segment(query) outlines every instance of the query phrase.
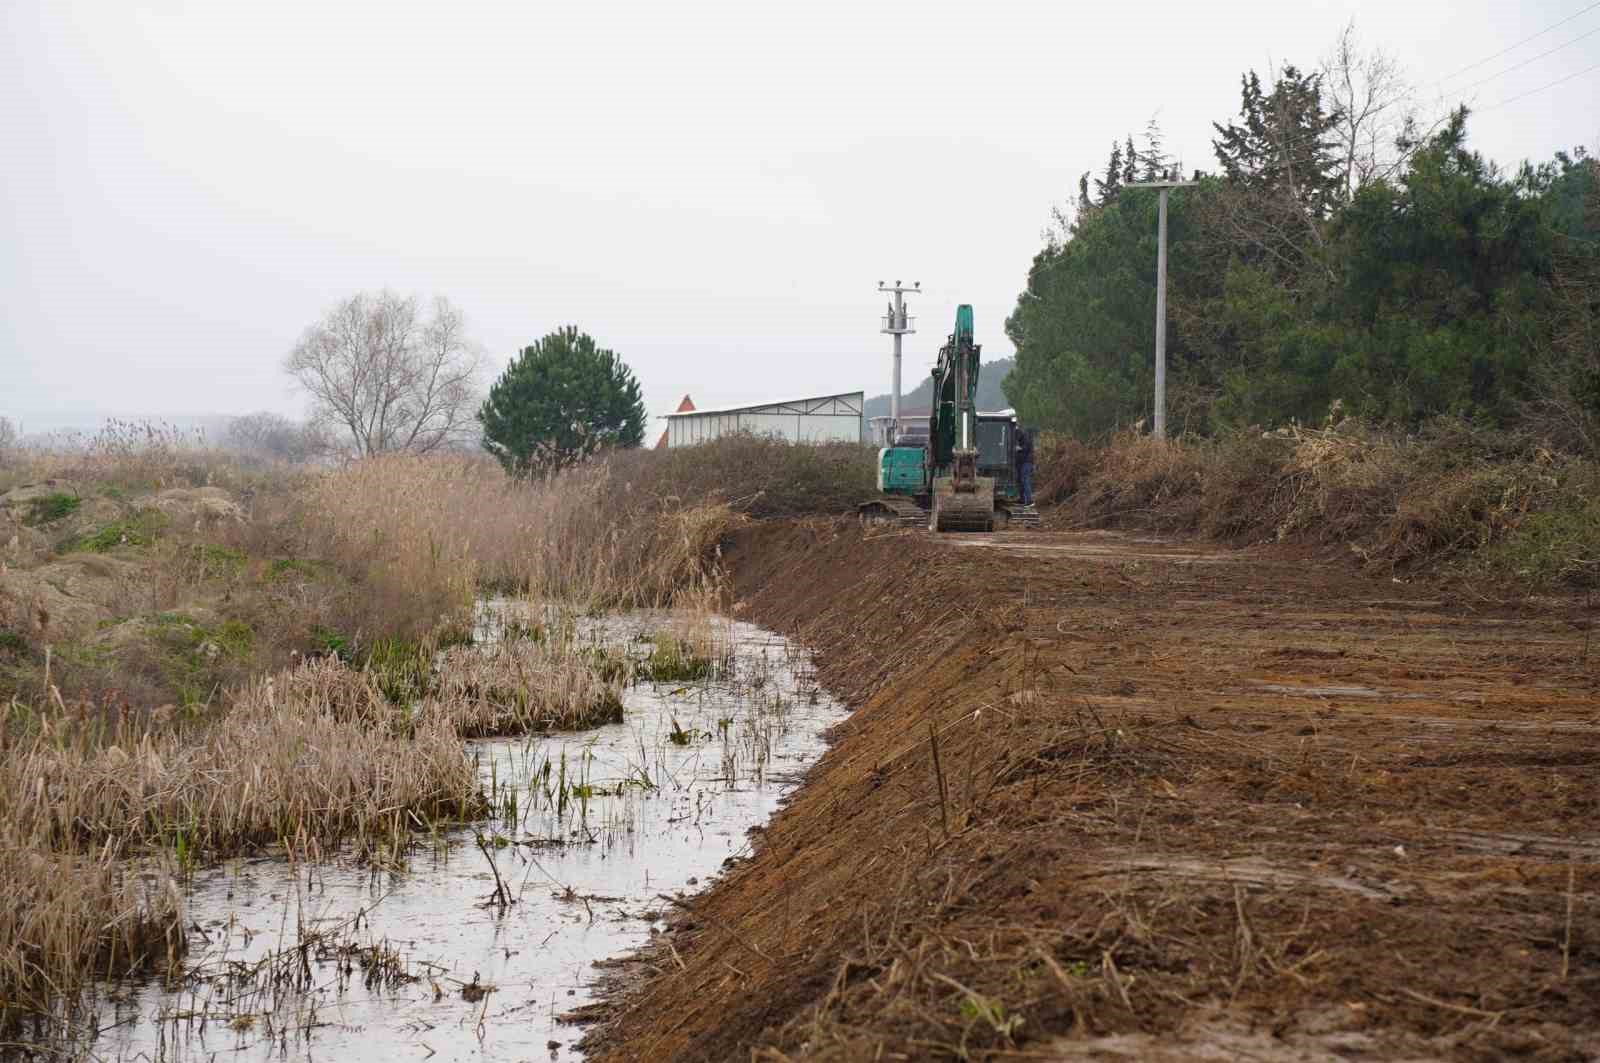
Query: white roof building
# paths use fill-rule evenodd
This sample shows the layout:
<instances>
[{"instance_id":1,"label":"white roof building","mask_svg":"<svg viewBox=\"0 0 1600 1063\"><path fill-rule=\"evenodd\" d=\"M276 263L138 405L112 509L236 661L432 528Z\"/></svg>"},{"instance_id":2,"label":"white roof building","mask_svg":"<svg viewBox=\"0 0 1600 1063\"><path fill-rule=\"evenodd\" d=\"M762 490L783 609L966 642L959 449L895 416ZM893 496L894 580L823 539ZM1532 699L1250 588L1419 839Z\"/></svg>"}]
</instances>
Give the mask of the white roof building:
<instances>
[{"instance_id":1,"label":"white roof building","mask_svg":"<svg viewBox=\"0 0 1600 1063\"><path fill-rule=\"evenodd\" d=\"M715 409L684 411L667 414L666 445L670 447L693 445L729 435L745 433L778 437L793 442L815 443L834 442L862 442L864 392L855 392Z\"/></svg>"}]
</instances>

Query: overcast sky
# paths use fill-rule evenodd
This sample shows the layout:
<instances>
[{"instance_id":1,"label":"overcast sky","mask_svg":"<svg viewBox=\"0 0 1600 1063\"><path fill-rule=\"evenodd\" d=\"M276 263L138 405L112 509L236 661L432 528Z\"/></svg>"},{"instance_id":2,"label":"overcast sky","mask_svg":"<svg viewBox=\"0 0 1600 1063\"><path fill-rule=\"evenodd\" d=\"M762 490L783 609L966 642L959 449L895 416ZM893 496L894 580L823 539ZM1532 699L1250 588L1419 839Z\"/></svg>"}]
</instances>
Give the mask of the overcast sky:
<instances>
[{"instance_id":1,"label":"overcast sky","mask_svg":"<svg viewBox=\"0 0 1600 1063\"><path fill-rule=\"evenodd\" d=\"M1157 117L1187 168L1210 166L1209 123L1237 112L1239 73L1285 60L1313 67L1345 22L1398 56L1427 94L1491 106L1600 62L1600 8L1593 0L1178 3L631 3L155 3L0 0L0 409L38 430L100 412L141 415L301 411L280 362L301 331L335 300L363 288L446 295L464 309L496 372L519 346L571 322L620 352L641 380L652 415L670 409L686 391L702 406L889 386L889 338L878 334L878 280L921 280L920 333L908 339L908 389L932 358L959 302L972 302L986 359L1011 353L1002 331L1053 205L1071 197L1080 171L1101 166L1111 141ZM1486 112L1470 124L1473 145L1506 165L1600 139L1600 69ZM1467 68L1572 15L1569 22L1493 60Z\"/></svg>"}]
</instances>

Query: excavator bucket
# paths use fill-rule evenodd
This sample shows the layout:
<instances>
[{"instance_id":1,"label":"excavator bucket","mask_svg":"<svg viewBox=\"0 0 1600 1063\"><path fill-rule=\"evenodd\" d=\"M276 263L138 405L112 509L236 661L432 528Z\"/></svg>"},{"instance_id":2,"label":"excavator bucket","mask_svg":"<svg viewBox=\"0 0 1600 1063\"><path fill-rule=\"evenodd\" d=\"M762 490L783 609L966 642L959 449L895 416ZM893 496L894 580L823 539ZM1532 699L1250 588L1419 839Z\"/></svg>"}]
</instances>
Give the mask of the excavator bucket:
<instances>
[{"instance_id":1,"label":"excavator bucket","mask_svg":"<svg viewBox=\"0 0 1600 1063\"><path fill-rule=\"evenodd\" d=\"M938 532L957 531L987 532L993 530L995 518L994 493L994 479L990 477L977 477L971 491L957 490L955 477L936 477L933 482L932 509L929 524L930 529Z\"/></svg>"}]
</instances>

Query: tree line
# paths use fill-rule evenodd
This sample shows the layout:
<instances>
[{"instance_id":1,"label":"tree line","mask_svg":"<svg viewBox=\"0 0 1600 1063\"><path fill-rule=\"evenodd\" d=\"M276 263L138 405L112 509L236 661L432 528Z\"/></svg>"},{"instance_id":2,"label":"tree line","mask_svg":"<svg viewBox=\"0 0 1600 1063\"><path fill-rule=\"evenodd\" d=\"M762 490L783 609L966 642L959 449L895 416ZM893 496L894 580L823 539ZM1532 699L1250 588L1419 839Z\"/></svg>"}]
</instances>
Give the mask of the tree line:
<instances>
[{"instance_id":1,"label":"tree line","mask_svg":"<svg viewBox=\"0 0 1600 1063\"><path fill-rule=\"evenodd\" d=\"M1253 71L1242 76L1238 115L1213 127L1214 169L1188 173L1197 184L1170 192L1168 300L1169 422L1175 431L1204 434L1347 415L1407 429L1444 414L1502 427L1531 425L1560 445L1592 450L1600 443L1600 164L1582 148L1505 172L1469 147L1469 109L1460 107L1427 124L1418 119L1396 64L1380 52L1362 52L1347 29L1330 59L1314 72L1284 65L1265 80ZM1157 192L1127 185L1178 174L1152 122L1139 146L1131 136L1113 146L1104 166L1081 176L1073 208L1059 211L1005 328L1018 353L1005 392L1025 422L1088 439L1149 421L1153 380Z\"/></svg>"},{"instance_id":2,"label":"tree line","mask_svg":"<svg viewBox=\"0 0 1600 1063\"><path fill-rule=\"evenodd\" d=\"M310 401L310 419L303 423L267 411L233 419L226 442L245 453L291 462L331 457L357 458L395 452L423 453L484 448L515 476L527 476L557 468L608 448L640 445L646 417L639 384L622 358L574 326L561 327L522 349L484 394L484 353L468 336L464 315L445 297L424 302L386 290L358 293L338 302L307 328L284 361L284 369Z\"/></svg>"}]
</instances>

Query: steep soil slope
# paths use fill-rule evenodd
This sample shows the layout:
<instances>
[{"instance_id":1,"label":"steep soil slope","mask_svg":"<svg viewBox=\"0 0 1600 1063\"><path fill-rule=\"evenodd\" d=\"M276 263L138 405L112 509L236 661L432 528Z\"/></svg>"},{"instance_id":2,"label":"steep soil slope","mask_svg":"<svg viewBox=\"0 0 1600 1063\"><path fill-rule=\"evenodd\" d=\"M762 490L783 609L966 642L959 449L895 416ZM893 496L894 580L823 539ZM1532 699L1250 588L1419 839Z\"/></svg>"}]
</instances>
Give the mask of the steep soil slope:
<instances>
[{"instance_id":1,"label":"steep soil slope","mask_svg":"<svg viewBox=\"0 0 1600 1063\"><path fill-rule=\"evenodd\" d=\"M1588 639L1595 614L1579 600L1500 608L1272 552L1220 551L1098 534L937 538L904 531L870 537L837 524L751 528L731 552L741 614L812 644L824 683L859 706L820 765L744 861L688 906L590 1043L604 1059L1238 1058L1586 1058L1600 1050L1600 658Z\"/></svg>"}]
</instances>

